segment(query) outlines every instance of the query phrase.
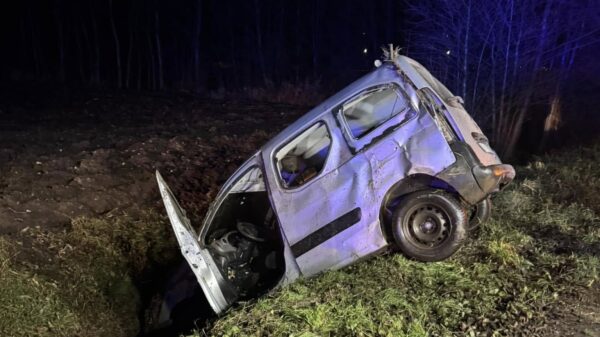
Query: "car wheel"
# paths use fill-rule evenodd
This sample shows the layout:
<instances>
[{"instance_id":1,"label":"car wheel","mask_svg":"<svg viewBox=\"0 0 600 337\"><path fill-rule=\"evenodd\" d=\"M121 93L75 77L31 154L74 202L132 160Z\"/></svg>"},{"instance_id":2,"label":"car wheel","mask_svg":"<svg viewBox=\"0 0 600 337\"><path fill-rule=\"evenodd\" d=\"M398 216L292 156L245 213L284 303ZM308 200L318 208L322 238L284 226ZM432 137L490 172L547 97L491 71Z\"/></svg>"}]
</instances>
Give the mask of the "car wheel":
<instances>
[{"instance_id":1,"label":"car wheel","mask_svg":"<svg viewBox=\"0 0 600 337\"><path fill-rule=\"evenodd\" d=\"M467 234L467 218L466 211L458 200L450 194L440 190L428 190L413 193L404 198L394 213L392 220L392 230L396 245L406 255L417 260L429 262L443 260L449 257L459 249Z\"/></svg>"},{"instance_id":2,"label":"car wheel","mask_svg":"<svg viewBox=\"0 0 600 337\"><path fill-rule=\"evenodd\" d=\"M492 205L491 199L488 197L475 205L472 210L470 215L469 222L468 231L472 231L478 228L481 224L485 222L489 219L491 215Z\"/></svg>"}]
</instances>

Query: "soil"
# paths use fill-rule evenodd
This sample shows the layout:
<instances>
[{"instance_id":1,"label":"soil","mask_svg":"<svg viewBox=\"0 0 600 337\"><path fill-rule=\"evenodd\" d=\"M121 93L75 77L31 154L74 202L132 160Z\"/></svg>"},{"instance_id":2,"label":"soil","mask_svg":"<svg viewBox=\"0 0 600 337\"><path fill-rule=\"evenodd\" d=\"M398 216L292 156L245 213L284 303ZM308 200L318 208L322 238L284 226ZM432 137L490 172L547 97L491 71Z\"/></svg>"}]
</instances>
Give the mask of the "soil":
<instances>
[{"instance_id":1,"label":"soil","mask_svg":"<svg viewBox=\"0 0 600 337\"><path fill-rule=\"evenodd\" d=\"M27 101L0 103L0 234L14 233L29 227L41 227L49 230L68 227L72 219L80 216L117 215L123 213L133 216L144 207L162 207L154 176L155 169L161 172L184 206L191 212L192 222L200 220L208 204L224 181L236 168L275 133L308 109L303 107L245 102L224 102L200 100L190 96L177 96L88 94L72 98L67 103L51 98L29 97Z\"/></svg>"},{"instance_id":2,"label":"soil","mask_svg":"<svg viewBox=\"0 0 600 337\"><path fill-rule=\"evenodd\" d=\"M134 217L144 208L151 207L163 211L154 176L155 169L162 173L194 223L200 222L208 205L222 184L236 168L272 136L310 108L271 103L213 101L180 94L176 95L87 93L81 94L48 92L44 95L2 90L0 98L0 235L10 235L34 226L48 231L69 227L72 219L81 216L116 216L123 214ZM600 288L596 285L564 300L563 304L551 311L552 317L541 330L545 336L600 336Z\"/></svg>"},{"instance_id":3,"label":"soil","mask_svg":"<svg viewBox=\"0 0 600 337\"><path fill-rule=\"evenodd\" d=\"M550 337L554 336L559 337L600 337L600 284L597 283L586 289L579 289L555 306L550 312L547 322L540 335Z\"/></svg>"},{"instance_id":4,"label":"soil","mask_svg":"<svg viewBox=\"0 0 600 337\"><path fill-rule=\"evenodd\" d=\"M155 180L155 171L159 170L187 212L193 224L200 224L208 205L224 182L236 168L276 133L310 108L267 103L204 100L188 95L123 94L101 93L62 93L53 89L29 91L0 88L0 235L19 236L19 242L27 241L27 237L19 234L33 227L46 231L60 231L70 226L72 220L80 216L93 217L127 216L132 221L150 207L165 213ZM138 286L144 302L152 301L165 285L164 272L150 271L139 277ZM32 264L44 263L47 254L26 254ZM194 321L183 315L182 329ZM171 335L178 335L182 330L175 330Z\"/></svg>"}]
</instances>

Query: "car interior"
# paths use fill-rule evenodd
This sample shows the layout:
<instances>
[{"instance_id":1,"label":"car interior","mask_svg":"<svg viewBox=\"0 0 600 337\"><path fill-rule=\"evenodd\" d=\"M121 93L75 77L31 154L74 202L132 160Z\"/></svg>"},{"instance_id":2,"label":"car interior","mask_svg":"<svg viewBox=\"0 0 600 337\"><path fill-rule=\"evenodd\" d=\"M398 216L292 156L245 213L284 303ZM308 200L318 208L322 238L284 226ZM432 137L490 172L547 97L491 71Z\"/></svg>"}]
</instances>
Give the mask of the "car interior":
<instances>
[{"instance_id":1,"label":"car interior","mask_svg":"<svg viewBox=\"0 0 600 337\"><path fill-rule=\"evenodd\" d=\"M324 123L321 122L314 125L295 138L278 151L275 157L281 180L285 188L291 188L302 185L311 180L319 174L325 165L326 160L331 146L331 138L328 130Z\"/></svg>"},{"instance_id":2,"label":"car interior","mask_svg":"<svg viewBox=\"0 0 600 337\"><path fill-rule=\"evenodd\" d=\"M218 209L210 225L204 242L218 266L224 278L229 281L237 293L239 299L248 298L267 291L277 284L283 275L285 268L282 237L276 216L271 207L261 170L257 167L253 167L246 172L230 189Z\"/></svg>"},{"instance_id":3,"label":"car interior","mask_svg":"<svg viewBox=\"0 0 600 337\"><path fill-rule=\"evenodd\" d=\"M414 111L411 109L408 98L401 94L398 88L393 85L386 85L376 87L366 91L343 105L342 110L344 118L353 137L358 139L375 129L380 125L394 116L400 114L405 113L405 118L410 118Z\"/></svg>"}]
</instances>

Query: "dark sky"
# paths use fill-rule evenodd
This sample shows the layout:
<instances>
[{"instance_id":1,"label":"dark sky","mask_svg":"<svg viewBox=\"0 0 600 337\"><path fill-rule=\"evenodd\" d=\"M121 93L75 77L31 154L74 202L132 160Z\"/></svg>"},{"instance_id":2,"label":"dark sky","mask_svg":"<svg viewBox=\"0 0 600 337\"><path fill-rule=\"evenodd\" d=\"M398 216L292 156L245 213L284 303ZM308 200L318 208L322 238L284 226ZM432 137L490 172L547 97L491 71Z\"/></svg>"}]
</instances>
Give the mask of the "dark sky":
<instances>
[{"instance_id":1,"label":"dark sky","mask_svg":"<svg viewBox=\"0 0 600 337\"><path fill-rule=\"evenodd\" d=\"M282 83L318 82L327 86L339 87L372 68L373 61L381 56L381 47L393 43L402 47L402 52L419 60L453 90L460 89L462 58L460 48L464 38L465 6L470 3L479 6L479 12L498 17L487 21L475 15L470 31L472 41L478 36L481 41L496 41L497 56L501 58L506 28L490 30L488 22L504 22L510 1L449 1L424 0L415 3L395 0L349 1L293 0L288 1L260 0L230 1L196 0L29 0L25 1L3 1L0 8L0 82L23 82L62 83L72 86L81 86L151 90L188 90L204 92L222 89L228 90L260 86L276 86ZM559 48L564 35L571 40L585 34L581 41L587 45L578 51L572 71L570 89L586 91L596 90L600 71L597 60L600 53L600 40L600 2L589 0L551 0L551 16L556 38L553 43ZM539 29L541 14L547 1L522 0L514 3L533 4L522 13L524 32ZM477 68L480 48L474 45L470 50L469 73L471 77ZM539 35L530 35L520 48L534 46ZM559 57L544 60L543 67L555 67ZM483 67L489 67L491 56L483 53ZM528 64L515 68L520 72L531 70ZM449 21L448 27L435 24L440 19ZM567 25L578 30L577 34L568 34ZM572 15L560 22L563 13ZM468 84L475 83L475 78L468 78ZM484 36L489 29L490 40ZM453 50L447 58L446 50Z\"/></svg>"},{"instance_id":2,"label":"dark sky","mask_svg":"<svg viewBox=\"0 0 600 337\"><path fill-rule=\"evenodd\" d=\"M269 97L255 98L270 100L279 87L298 89L301 97L305 87L324 95L330 94L373 68L373 61L381 57L381 48L391 42L403 48L400 52L418 60L456 94L464 97L466 107L482 127L501 145L504 138L538 141L551 103L556 97L562 102L561 130L570 130L568 136L596 134L600 123L600 61L600 2L596 0L418 0L327 1L317 0L248 0L242 1L190 0L29 0L25 1L3 1L0 5L0 87L5 98L10 95L11 87L28 88L94 89L191 92L199 94L248 93L247 88L263 88Z\"/></svg>"},{"instance_id":3,"label":"dark sky","mask_svg":"<svg viewBox=\"0 0 600 337\"><path fill-rule=\"evenodd\" d=\"M33 0L3 3L1 13L3 24L1 46L2 51L0 74L1 79L33 80L50 80L63 79L68 82L89 82L95 71L99 72L99 82L113 83L117 80L116 35L119 46L122 86L128 79L130 85L150 86L152 78L161 74L149 74L160 66L165 87L195 85L208 88L253 85L310 78L315 79L332 76L341 80L354 78L357 74L371 68L373 60L381 55L380 46L390 42L402 43L406 37L402 32L404 12L402 2L389 0L348 2L344 1L293 0L289 1L231 1L177 0L173 1L113 0L111 12L109 0ZM161 60L157 58L159 47Z\"/></svg>"}]
</instances>

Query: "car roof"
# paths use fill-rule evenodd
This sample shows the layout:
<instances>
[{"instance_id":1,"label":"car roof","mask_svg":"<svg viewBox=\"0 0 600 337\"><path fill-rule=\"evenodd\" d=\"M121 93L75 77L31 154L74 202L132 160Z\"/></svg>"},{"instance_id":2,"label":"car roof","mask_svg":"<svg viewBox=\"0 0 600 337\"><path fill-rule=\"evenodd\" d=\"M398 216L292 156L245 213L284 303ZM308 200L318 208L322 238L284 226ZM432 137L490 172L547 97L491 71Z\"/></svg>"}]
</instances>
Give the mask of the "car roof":
<instances>
[{"instance_id":1,"label":"car roof","mask_svg":"<svg viewBox=\"0 0 600 337\"><path fill-rule=\"evenodd\" d=\"M390 62L385 62L380 66L350 84L315 107L297 120L291 124L261 147L261 151L271 148L278 145L290 137L302 131L319 120L333 108L345 100L350 98L357 92L372 86L388 83L399 79L398 69ZM399 59L411 60L404 56L399 56Z\"/></svg>"}]
</instances>

